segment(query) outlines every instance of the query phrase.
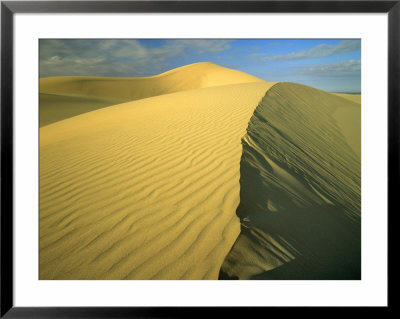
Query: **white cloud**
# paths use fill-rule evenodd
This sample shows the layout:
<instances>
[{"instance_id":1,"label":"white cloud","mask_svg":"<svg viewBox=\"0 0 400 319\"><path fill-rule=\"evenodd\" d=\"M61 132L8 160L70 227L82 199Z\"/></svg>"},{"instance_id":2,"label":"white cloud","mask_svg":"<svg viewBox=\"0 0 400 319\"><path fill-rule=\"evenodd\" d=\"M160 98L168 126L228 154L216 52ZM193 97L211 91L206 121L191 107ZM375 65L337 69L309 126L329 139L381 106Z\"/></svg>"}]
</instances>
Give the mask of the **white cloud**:
<instances>
[{"instance_id":1,"label":"white cloud","mask_svg":"<svg viewBox=\"0 0 400 319\"><path fill-rule=\"evenodd\" d=\"M193 54L215 53L224 51L229 49L231 45L232 40L165 40L162 44L155 47L151 46L147 46L142 42L135 40L77 40L73 39L63 40L49 40L40 40L40 76L70 75L127 76L135 76L150 75L149 73L157 73L163 68L168 67L168 59L183 57Z\"/></svg>"},{"instance_id":2,"label":"white cloud","mask_svg":"<svg viewBox=\"0 0 400 319\"><path fill-rule=\"evenodd\" d=\"M348 77L355 76L359 77L361 72L361 60L348 60L344 61L326 64L322 64L305 67L300 69L300 73L304 75L320 76L329 77L344 77L344 76Z\"/></svg>"},{"instance_id":3,"label":"white cloud","mask_svg":"<svg viewBox=\"0 0 400 319\"><path fill-rule=\"evenodd\" d=\"M304 59L325 57L330 56L336 54L357 51L361 49L361 40L343 40L335 45L321 44L309 49L291 53L287 54L272 56L261 56L262 60L268 60L272 61L279 60L299 60Z\"/></svg>"}]
</instances>

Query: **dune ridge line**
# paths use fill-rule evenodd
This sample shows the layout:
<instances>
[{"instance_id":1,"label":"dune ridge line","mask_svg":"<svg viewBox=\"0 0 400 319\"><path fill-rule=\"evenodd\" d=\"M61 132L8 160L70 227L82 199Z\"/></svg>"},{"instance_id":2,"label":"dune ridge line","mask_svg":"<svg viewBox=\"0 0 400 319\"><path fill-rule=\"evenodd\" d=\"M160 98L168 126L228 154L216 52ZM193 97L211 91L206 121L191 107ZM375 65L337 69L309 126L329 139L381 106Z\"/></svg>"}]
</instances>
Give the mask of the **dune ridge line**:
<instances>
[{"instance_id":1,"label":"dune ridge line","mask_svg":"<svg viewBox=\"0 0 400 319\"><path fill-rule=\"evenodd\" d=\"M237 213L241 223L241 232L225 260L220 273L220 279L321 279L361 279L361 110L360 105L352 100L299 84L281 82L269 89L252 115L246 134L242 139L243 149L240 167L240 202Z\"/></svg>"}]
</instances>

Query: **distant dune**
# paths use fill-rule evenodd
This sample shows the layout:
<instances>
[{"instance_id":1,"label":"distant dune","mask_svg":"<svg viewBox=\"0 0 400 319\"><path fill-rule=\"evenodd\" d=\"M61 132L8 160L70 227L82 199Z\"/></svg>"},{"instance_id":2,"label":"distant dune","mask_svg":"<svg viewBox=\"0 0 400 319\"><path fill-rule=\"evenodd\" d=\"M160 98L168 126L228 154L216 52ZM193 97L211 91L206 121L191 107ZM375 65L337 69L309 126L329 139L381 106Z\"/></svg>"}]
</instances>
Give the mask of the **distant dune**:
<instances>
[{"instance_id":1,"label":"distant dune","mask_svg":"<svg viewBox=\"0 0 400 319\"><path fill-rule=\"evenodd\" d=\"M153 78L154 85L148 81L149 93L161 95L107 107L40 127L40 279L217 279L223 261L239 234L240 224L235 212L239 202L239 168L242 151L241 141L254 110L266 92L275 83L268 83L248 75L211 64L205 63L178 69ZM134 90L119 93L127 98L138 98ZM160 78L164 81L164 95L153 88L161 86ZM58 93L67 93L63 83ZM193 67L196 76L187 71ZM107 98L114 98L109 91Z\"/></svg>"},{"instance_id":2,"label":"distant dune","mask_svg":"<svg viewBox=\"0 0 400 319\"><path fill-rule=\"evenodd\" d=\"M334 95L342 97L356 103L361 104L361 94L354 94L338 93L333 93Z\"/></svg>"},{"instance_id":3,"label":"distant dune","mask_svg":"<svg viewBox=\"0 0 400 319\"><path fill-rule=\"evenodd\" d=\"M237 213L241 221L241 233L222 266L220 279L361 279L361 185L360 144L361 120L360 105L343 98L313 88L291 83L278 83L268 91L251 118L246 135L242 138L243 149L240 171L240 202Z\"/></svg>"},{"instance_id":4,"label":"distant dune","mask_svg":"<svg viewBox=\"0 0 400 319\"><path fill-rule=\"evenodd\" d=\"M134 78L91 77L77 76L40 78L40 127L64 119L103 107L125 102L181 91L241 83L256 82L261 80L243 72L226 68L207 62L192 64L171 70L155 76Z\"/></svg>"}]
</instances>

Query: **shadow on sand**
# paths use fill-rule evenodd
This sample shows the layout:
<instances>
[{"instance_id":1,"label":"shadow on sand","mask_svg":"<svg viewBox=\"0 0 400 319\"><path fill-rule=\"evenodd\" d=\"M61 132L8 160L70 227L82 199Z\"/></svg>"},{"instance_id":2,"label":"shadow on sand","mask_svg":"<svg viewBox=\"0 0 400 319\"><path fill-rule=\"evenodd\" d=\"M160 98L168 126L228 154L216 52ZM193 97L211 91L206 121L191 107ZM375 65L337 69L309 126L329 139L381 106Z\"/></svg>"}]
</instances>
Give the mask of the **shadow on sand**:
<instances>
[{"instance_id":1,"label":"shadow on sand","mask_svg":"<svg viewBox=\"0 0 400 319\"><path fill-rule=\"evenodd\" d=\"M271 88L251 119L246 136L242 139L243 151L240 166L240 203L236 213L241 223L241 232L221 268L219 279L331 280L361 280L361 228L360 205L360 161L344 140L331 116L337 104L348 103L335 97L330 100L330 94L302 86L289 84L280 84Z\"/></svg>"}]
</instances>

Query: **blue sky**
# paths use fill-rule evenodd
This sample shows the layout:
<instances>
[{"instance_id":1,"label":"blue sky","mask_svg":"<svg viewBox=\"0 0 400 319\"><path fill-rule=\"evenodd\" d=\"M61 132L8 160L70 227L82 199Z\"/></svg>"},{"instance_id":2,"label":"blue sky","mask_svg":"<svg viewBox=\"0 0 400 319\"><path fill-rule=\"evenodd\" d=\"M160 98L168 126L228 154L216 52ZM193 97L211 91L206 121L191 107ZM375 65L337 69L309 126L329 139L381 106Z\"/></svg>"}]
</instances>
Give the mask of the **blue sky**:
<instances>
[{"instance_id":1,"label":"blue sky","mask_svg":"<svg viewBox=\"0 0 400 319\"><path fill-rule=\"evenodd\" d=\"M40 77L75 75L130 77L155 75L173 68L192 63L208 61L223 66L243 71L268 81L280 81L295 82L307 85L331 92L348 92L359 93L361 89L361 41L357 39L241 39L237 40L225 39L178 40L90 39L40 39Z\"/></svg>"}]
</instances>

